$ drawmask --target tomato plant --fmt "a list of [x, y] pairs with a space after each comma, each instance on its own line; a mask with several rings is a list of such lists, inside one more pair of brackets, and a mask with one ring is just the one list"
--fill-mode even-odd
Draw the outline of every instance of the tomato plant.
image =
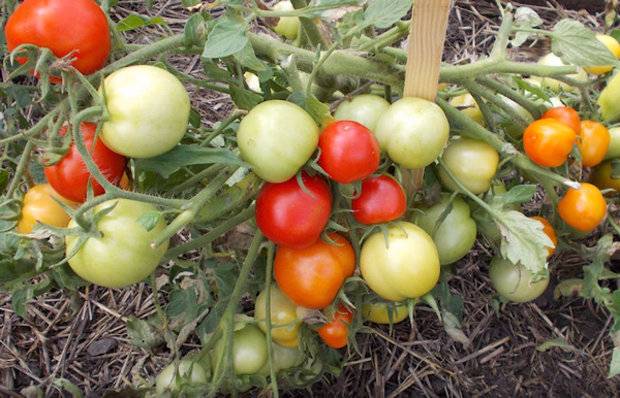
[[302, 172], [301, 179], [306, 190], [301, 185], [295, 177], [283, 183], [268, 183], [263, 186], [256, 200], [256, 221], [263, 234], [278, 244], [297, 248], [301, 248], [309, 246], [316, 242], [329, 220], [332, 206], [332, 196], [328, 184], [319, 176], [311, 176]]
[[31, 187], [24, 196], [20, 217], [16, 228], [17, 232], [25, 234], [32, 232], [37, 222], [55, 227], [63, 227], [67, 226], [70, 220], [69, 216], [61, 206], [53, 198], [64, 202], [68, 205], [72, 205], [72, 203], [63, 198], [48, 184], [41, 184]]
[[348, 343], [348, 326], [351, 322], [353, 318], [353, 313], [345, 306], [340, 303], [334, 312], [329, 322], [320, 327], [317, 331], [323, 342], [328, 346], [332, 348], [339, 349], [345, 347]]
[[351, 245], [345, 238], [338, 234], [334, 233], [328, 235], [332, 243], [319, 240], [309, 247], [302, 249], [298, 249], [282, 246], [277, 247], [274, 264], [274, 275], [280, 289], [294, 302], [300, 306], [315, 309], [321, 309], [327, 307], [335, 298], [345, 279], [353, 274], [355, 265], [355, 254]]
[[[453, 140], [449, 143], [442, 156], [445, 165], [456, 178], [468, 189], [475, 194], [486, 192], [489, 188], [492, 180], [496, 173], [499, 161], [499, 155], [495, 149], [488, 144], [484, 142], [467, 138], [462, 137]], [[442, 183], [451, 190], [458, 191], [457, 185], [443, 169], [439, 169], [439, 176]]]
[[334, 114], [335, 119], [340, 120], [349, 120], [358, 122], [374, 132], [376, 128], [379, 119], [384, 112], [390, 107], [390, 103], [383, 98], [372, 94], [364, 94], [355, 96], [351, 98], [347, 98], [339, 104]]
[[[93, 179], [74, 143], [72, 143], [68, 151], [60, 161], [53, 165], [45, 167], [44, 172], [48, 181], [53, 188], [64, 197], [75, 202], [82, 202], [86, 199], [89, 180], [92, 185], [94, 195], [104, 194], [104, 188]], [[85, 145], [97, 166], [107, 180], [114, 184], [119, 184], [124, 172], [126, 163], [125, 157], [108, 149], [100, 139], [95, 140], [96, 130], [96, 124], [87, 122], [80, 125], [80, 131]], [[68, 127], [63, 127], [59, 132], [60, 136], [66, 134]]]
[[587, 183], [581, 183], [579, 189], [570, 188], [560, 200], [557, 207], [559, 215], [565, 223], [577, 230], [583, 232], [591, 232], [600, 224], [605, 217], [607, 206], [606, 202], [599, 189], [594, 185]]
[[[235, 374], [240, 375], [254, 374], [259, 372], [266, 362], [268, 354], [266, 338], [262, 331], [255, 325], [248, 324], [233, 332], [232, 341], [232, 363]], [[215, 373], [226, 351], [225, 338], [220, 338], [217, 342], [210, 356], [212, 368]]]
[[[79, 236], [71, 235], [66, 236], [66, 250], [70, 267], [82, 278], [90, 282], [101, 286], [118, 288], [130, 285], [141, 281], [153, 272], [159, 263], [168, 246], [167, 242], [156, 248], [151, 247], [151, 242], [165, 227], [164, 221], [160, 220], [149, 230], [139, 222], [139, 218], [158, 211], [153, 205], [128, 199], [115, 199], [100, 204], [94, 208], [94, 212], [104, 212], [95, 225], [100, 236], [88, 238], [78, 249], [80, 242]], [[68, 228], [74, 228], [78, 225], [75, 220], [71, 220]]]
[[405, 213], [407, 204], [406, 197], [403, 187], [393, 178], [387, 175], [380, 175], [382, 176], [370, 177], [362, 182], [360, 195], [352, 200], [351, 205], [355, 219], [362, 224], [377, 224], [389, 222], [398, 219]]
[[319, 129], [312, 117], [300, 107], [292, 103], [279, 100], [270, 100], [262, 103], [253, 108], [243, 119], [237, 132], [237, 138], [240, 152], [243, 158], [252, 165], [254, 172], [266, 181], [274, 183], [283, 182], [292, 178], [309, 159], [317, 147], [319, 138]]
[[[272, 286], [270, 290], [270, 303], [271, 337], [273, 341], [285, 347], [297, 347], [299, 343], [299, 330], [301, 325], [301, 321], [297, 316], [297, 306], [276, 286]], [[264, 289], [257, 297], [255, 304], [255, 312], [254, 317], [263, 333], [267, 331], [267, 321], [266, 304], [267, 293]]]
[[496, 256], [491, 262], [489, 271], [489, 275], [492, 284], [500, 296], [510, 301], [518, 303], [532, 301], [544, 293], [549, 283], [549, 277], [536, 277], [532, 274], [520, 264], [515, 265], [508, 260]]
[[371, 131], [362, 125], [353, 121], [342, 120], [330, 123], [321, 133], [318, 146], [320, 150], [320, 156], [317, 162], [334, 181], [344, 184], [349, 183], [366, 178], [378, 168], [380, 160], [380, 148]]
[[449, 195], [443, 195], [440, 202], [427, 209], [422, 209], [423, 213], [417, 213], [415, 219], [415, 223], [427, 232], [432, 238], [437, 248], [440, 262], [443, 266], [457, 261], [466, 255], [473, 247], [475, 243], [477, 231], [476, 224], [470, 215], [470, 208], [464, 200], [457, 196], [451, 200]]
[[440, 268], [439, 257], [436, 246], [429, 235], [419, 227], [411, 223], [405, 222], [399, 222], [387, 228], [387, 237], [381, 232], [375, 232], [366, 239], [362, 247], [360, 257], [360, 269], [363, 277], [370, 288], [382, 298], [392, 301], [401, 301], [407, 298], [415, 298], [420, 297], [429, 292], [435, 285], [439, 278]]
[[375, 323], [382, 324], [396, 324], [408, 318], [409, 314], [407, 305], [403, 303], [393, 302], [374, 302], [372, 303], [365, 303], [362, 308], [362, 314], [365, 320]]
[[566, 125], [572, 129], [577, 134], [579, 134], [581, 129], [581, 119], [579, 115], [573, 108], [565, 106], [561, 106], [555, 107], [549, 109], [542, 114], [541, 119], [549, 118], [554, 119]]
[[[73, 59], [70, 64], [84, 74], [90, 74], [100, 69], [105, 63], [108, 58], [111, 46], [110, 35], [107, 19], [105, 14], [94, 0], [24, 0], [9, 17], [4, 28], [8, 51], [11, 51], [23, 44], [31, 44], [51, 50], [57, 58], [61, 58], [69, 55]], [[23, 63], [27, 60], [21, 56], [18, 60]]]
[[120, 69], [106, 77], [99, 91], [105, 92], [106, 107], [110, 117], [103, 123], [101, 139], [114, 152], [133, 158], [147, 158], [160, 155], [170, 150], [178, 144], [186, 132], [190, 111], [189, 95], [180, 81], [171, 73], [163, 69], [148, 65], [135, 65]]
[[525, 131], [523, 137], [523, 143], [525, 152], [532, 161], [541, 166], [550, 167], [556, 167], [562, 165], [567, 159], [575, 143], [576, 137], [576, 131], [564, 123], [553, 119], [546, 118], [537, 120], [530, 124]]
[[581, 122], [581, 127], [577, 142], [577, 144], [582, 160], [582, 166], [589, 167], [595, 166], [603, 160], [608, 150], [610, 142], [610, 135], [608, 129], [600, 123], [590, 120], [585, 120]]

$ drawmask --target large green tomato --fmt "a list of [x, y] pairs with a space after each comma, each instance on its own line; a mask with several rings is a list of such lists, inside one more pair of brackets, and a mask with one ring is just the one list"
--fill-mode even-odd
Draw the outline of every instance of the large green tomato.
[[393, 301], [402, 301], [408, 298], [415, 298], [420, 297], [429, 292], [436, 284], [439, 278], [440, 270], [440, 264], [436, 246], [430, 236], [418, 226], [408, 222], [397, 222], [388, 227], [387, 236], [381, 231], [375, 232], [368, 237], [363, 244], [360, 256], [360, 268], [363, 277], [371, 289], [382, 298]]
[[162, 394], [167, 391], [174, 392], [180, 392], [182, 385], [195, 385], [206, 384], [208, 381], [208, 375], [204, 368], [197, 362], [188, 359], [184, 359], [176, 363], [172, 363], [163, 369], [156, 378], [155, 381], [156, 390], [158, 394]]
[[[574, 91], [575, 89], [571, 86], [565, 83], [555, 79], [547, 77], [540, 79], [541, 85], [546, 88], [552, 91]], [[542, 65], [551, 66], [567, 66], [559, 57], [552, 53], [550, 53], [539, 59], [538, 63]], [[573, 79], [582, 82], [588, 81], [587, 73], [582, 68], [578, 68], [577, 73], [566, 76]]]
[[102, 139], [106, 145], [115, 152], [129, 157], [140, 158], [154, 157], [169, 151], [178, 144], [186, 132], [190, 111], [190, 102], [188, 93], [180, 81], [167, 70], [148, 65], [136, 65], [120, 69], [105, 78], [103, 85], [107, 110], [109, 115], [102, 127]]
[[610, 122], [616, 121], [620, 119], [620, 73], [616, 73], [613, 77], [609, 79], [605, 88], [601, 92], [598, 99], [598, 103], [601, 115], [605, 121]]
[[274, 183], [283, 182], [293, 177], [298, 171], [309, 159], [317, 147], [319, 135], [318, 127], [310, 115], [300, 107], [290, 102], [279, 100], [270, 100], [262, 103], [253, 108], [241, 121], [237, 134], [238, 145], [243, 159], [252, 165], [255, 173], [266, 181]]
[[466, 255], [473, 247], [476, 239], [477, 229], [475, 221], [470, 217], [470, 209], [466, 202], [459, 197], [455, 197], [451, 203], [452, 206], [450, 211], [437, 228], [436, 226], [441, 216], [450, 204], [450, 195], [443, 194], [440, 202], [425, 210], [423, 214], [417, 213], [414, 222], [432, 236], [438, 251], [440, 262], [443, 266], [457, 261]]
[[[162, 219], [149, 231], [137, 220], [146, 213], [157, 212], [156, 207], [150, 204], [126, 199], [113, 199], [94, 207], [95, 212], [114, 206], [110, 212], [101, 217], [96, 226], [101, 235], [97, 238], [91, 236], [68, 262], [74, 272], [87, 281], [104, 287], [117, 288], [127, 286], [141, 281], [154, 271], [168, 247], [168, 241], [153, 249], [150, 244], [161, 232], [166, 226]], [[70, 235], [66, 237], [66, 250], [67, 258], [72, 253], [79, 240], [78, 236]], [[68, 228], [78, 227], [74, 219], [70, 221]]]
[[489, 273], [490, 278], [493, 286], [500, 296], [513, 302], [521, 303], [531, 301], [540, 296], [546, 289], [549, 283], [548, 277], [534, 281], [534, 276], [520, 264], [516, 265], [509, 261], [500, 257], [495, 257], [491, 262]]
[[[301, 321], [297, 316], [297, 305], [289, 298], [274, 284], [270, 289], [270, 301], [271, 333], [271, 337], [273, 341], [287, 347], [297, 347], [299, 343], [299, 332], [301, 325]], [[267, 295], [266, 290], [262, 290], [257, 297], [255, 304], [255, 312], [254, 317], [257, 322], [259, 327], [263, 332], [267, 333], [266, 312], [266, 303]]]
[[[298, 347], [290, 348], [282, 346], [276, 343], [273, 343], [272, 348], [272, 361], [275, 374], [276, 373], [300, 365], [304, 359], [304, 355]], [[266, 361], [265, 363], [258, 373], [266, 376], [270, 374], [269, 361]]]
[[345, 100], [339, 104], [335, 112], [334, 116], [336, 120], [350, 120], [355, 121], [363, 125], [373, 132], [375, 131], [380, 116], [385, 113], [390, 106], [389, 102], [380, 96], [369, 94], [365, 94], [356, 96], [349, 100]]
[[449, 124], [445, 115], [439, 106], [432, 102], [420, 98], [406, 97], [393, 103], [383, 114], [379, 119], [374, 133], [381, 147], [393, 161], [406, 168], [422, 168], [435, 161], [447, 143], [449, 135]]
[[[496, 172], [499, 161], [499, 155], [497, 151], [485, 142], [468, 138], [461, 137], [451, 141], [442, 156], [445, 166], [451, 171], [452, 175], [456, 178], [469, 190], [476, 195], [487, 191], [490, 187], [491, 181]], [[458, 187], [444, 170], [440, 167], [439, 175], [441, 181], [449, 190], [458, 191]]]
[[[297, 38], [300, 26], [300, 21], [298, 17], [280, 17], [277, 24], [274, 28], [274, 31], [280, 35], [285, 37], [288, 39], [293, 40]], [[291, 11], [295, 9], [290, 1], [280, 1], [273, 6], [273, 10], [278, 11]]]
[[611, 159], [620, 158], [620, 126], [618, 127], [614, 127], [609, 129], [610, 141], [608, 149], [605, 158], [605, 160]]
[[[234, 372], [239, 375], [246, 374], [255, 374], [261, 369], [267, 360], [268, 356], [266, 338], [262, 331], [255, 325], [248, 324], [242, 328], [233, 332], [232, 347], [232, 359]], [[216, 369], [222, 356], [226, 353], [225, 338], [220, 338], [215, 346], [211, 356], [212, 369]]]

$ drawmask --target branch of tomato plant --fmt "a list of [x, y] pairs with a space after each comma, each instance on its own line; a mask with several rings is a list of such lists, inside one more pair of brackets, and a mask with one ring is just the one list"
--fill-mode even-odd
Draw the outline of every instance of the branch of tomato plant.
[[181, 213], [163, 229], [149, 245], [154, 249], [168, 241], [175, 233], [185, 226], [193, 221], [200, 210], [205, 204], [210, 199], [221, 189], [226, 181], [236, 169], [226, 168], [197, 194], [192, 198], [184, 203], [181, 208]]
[[38, 135], [44, 131], [50, 121], [63, 112], [66, 107], [66, 102], [63, 102], [57, 107], [51, 110], [34, 125], [26, 131], [18, 133], [6, 138], [0, 140], [0, 145], [6, 144], [15, 141], [22, 139], [29, 139]]
[[225, 119], [221, 121], [215, 129], [207, 135], [200, 145], [205, 146], [207, 145], [217, 136], [231, 124], [238, 119], [247, 114], [247, 110], [238, 109], [234, 109]]
[[398, 21], [392, 28], [372, 38], [364, 35], [360, 37], [361, 44], [357, 46], [357, 50], [362, 51], [376, 51], [381, 49], [394, 43], [400, 39], [406, 36], [409, 32], [410, 21]]
[[506, 83], [484, 76], [480, 76], [475, 79], [483, 85], [501, 95], [512, 100], [525, 109], [537, 120], [545, 110], [544, 104], [538, 104], [528, 98], [516, 90], [512, 88]]
[[10, 198], [18, 187], [24, 172], [25, 171], [29, 161], [31, 153], [34, 147], [34, 143], [32, 141], [28, 141], [25, 146], [18, 164], [14, 175], [7, 189], [6, 197]]
[[[257, 7], [251, 10], [254, 14], [260, 17], [307, 17], [312, 14], [333, 9], [334, 5], [329, 2], [325, 4], [321, 4], [313, 6], [308, 6], [301, 8], [293, 10], [288, 11], [280, 10], [282, 11], [274, 10], [263, 10]], [[339, 6], [355, 5], [359, 4], [357, 0], [352, 0], [348, 1], [339, 2]], [[237, 8], [233, 4], [228, 6], [232, 8]]]
[[[302, 31], [299, 34], [306, 34], [311, 45], [315, 47], [321, 46], [322, 48], [326, 48], [330, 47], [332, 43], [330, 38], [326, 34], [322, 34], [318, 24], [322, 24], [321, 19], [313, 19], [303, 16], [299, 18]], [[307, 2], [304, 0], [291, 0], [293, 7], [297, 10], [307, 9]]]
[[271, 308], [271, 296], [272, 278], [274, 254], [274, 245], [272, 241], [267, 244], [267, 260], [265, 272], [265, 289], [266, 293], [265, 308], [265, 314], [267, 345], [269, 369], [270, 373], [271, 390], [275, 398], [279, 398], [279, 391], [276, 376], [273, 365], [273, 343], [271, 335], [272, 335]]

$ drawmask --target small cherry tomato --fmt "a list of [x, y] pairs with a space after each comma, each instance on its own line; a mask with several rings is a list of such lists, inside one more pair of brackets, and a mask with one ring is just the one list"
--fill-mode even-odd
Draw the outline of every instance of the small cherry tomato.
[[346, 306], [340, 304], [335, 312], [331, 321], [320, 327], [317, 331], [323, 342], [328, 346], [335, 349], [339, 349], [345, 347], [348, 343], [348, 325], [352, 322], [353, 314]]
[[568, 190], [558, 203], [558, 212], [560, 216], [568, 225], [577, 230], [583, 232], [591, 232], [602, 222], [606, 214], [606, 202], [600, 190], [595, 186], [588, 183], [581, 183], [580, 189], [569, 188]]
[[63, 198], [48, 184], [42, 184], [31, 187], [24, 196], [20, 219], [16, 228], [17, 232], [24, 234], [31, 233], [37, 221], [41, 223], [56, 227], [66, 227], [70, 220], [70, 216], [65, 211], [53, 198], [55, 198], [71, 206], [75, 204]]
[[[463, 137], [457, 139], [451, 140], [442, 155], [445, 166], [453, 175], [457, 179], [469, 190], [475, 194], [486, 192], [490, 187], [491, 182], [496, 173], [499, 162], [499, 154], [494, 148], [485, 142]], [[444, 186], [449, 189], [455, 191], [460, 191], [457, 185], [443, 168], [439, 168], [439, 177]]]
[[384, 223], [398, 219], [406, 212], [406, 195], [402, 186], [392, 177], [385, 175], [375, 177], [371, 177], [363, 181], [360, 194], [357, 198], [353, 199], [351, 204], [354, 216], [357, 221], [363, 224], [377, 224]]
[[[613, 37], [608, 35], [600, 34], [596, 34], [596, 38], [605, 45], [611, 54], [615, 56], [616, 59], [620, 58], [620, 43]], [[613, 69], [613, 65], [599, 65], [595, 66], [589, 66], [584, 68], [587, 72], [592, 74], [599, 75], [604, 74], [609, 72]]]
[[329, 220], [332, 206], [332, 195], [328, 185], [320, 176], [311, 176], [302, 172], [302, 181], [308, 192], [304, 191], [295, 177], [282, 183], [266, 183], [258, 194], [256, 202], [256, 222], [262, 233], [277, 244], [298, 248], [308, 247], [316, 242]]
[[298, 305], [306, 308], [319, 309], [325, 308], [333, 301], [346, 278], [353, 274], [355, 266], [355, 253], [350, 243], [340, 235], [333, 233], [328, 236], [335, 244], [328, 243], [320, 239], [308, 248], [298, 249], [282, 246], [278, 246], [275, 257], [274, 266], [275, 279], [280, 289], [294, 302]]
[[555, 230], [548, 220], [543, 217], [539, 216], [533, 216], [529, 217], [538, 221], [543, 225], [543, 229], [544, 233], [548, 236], [553, 243], [554, 247], [548, 248], [548, 256], [551, 256], [555, 251], [555, 247], [557, 247], [557, 243], [558, 241], [557, 236]]
[[380, 148], [371, 131], [363, 125], [353, 121], [341, 120], [330, 123], [322, 132], [319, 138], [320, 157], [318, 163], [334, 181], [345, 184], [366, 178], [378, 168], [380, 160]]
[[590, 181], [596, 186], [600, 189], [613, 189], [620, 193], [620, 178], [612, 178], [612, 161], [606, 161], [594, 168]]
[[572, 149], [576, 139], [576, 134], [574, 130], [567, 125], [554, 119], [538, 119], [530, 124], [526, 129], [523, 136], [523, 142], [525, 151], [528, 157], [535, 163], [541, 166], [548, 167], [556, 167], [562, 165], [567, 159]]
[[365, 320], [375, 323], [382, 324], [395, 324], [401, 322], [409, 316], [408, 306], [404, 303], [394, 302], [374, 302], [372, 303], [365, 303], [362, 307], [362, 314]]
[[610, 142], [610, 135], [608, 129], [600, 123], [590, 120], [585, 120], [581, 122], [581, 129], [577, 143], [582, 159], [582, 166], [589, 167], [595, 166], [603, 160], [608, 150]]
[[[89, 179], [91, 182], [94, 195], [104, 194], [104, 189], [91, 175], [75, 144], [73, 142], [68, 151], [62, 159], [54, 165], [45, 167], [44, 172], [48, 181], [53, 188], [64, 197], [75, 202], [83, 202], [86, 198]], [[108, 181], [116, 185], [120, 184], [126, 165], [126, 158], [114, 152], [107, 147], [99, 137], [95, 142], [96, 124], [85, 122], [80, 125], [80, 130], [85, 145], [99, 169]], [[60, 136], [67, 133], [67, 127], [63, 127], [59, 132]]]
[[573, 108], [565, 106], [560, 106], [558, 107], [550, 108], [542, 115], [540, 119], [550, 118], [562, 123], [568, 126], [574, 130], [576, 134], [579, 134], [581, 126], [581, 120], [579, 115]]

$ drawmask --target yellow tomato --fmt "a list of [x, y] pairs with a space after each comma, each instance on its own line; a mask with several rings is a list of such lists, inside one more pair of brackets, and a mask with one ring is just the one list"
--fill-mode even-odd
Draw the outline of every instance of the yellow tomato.
[[364, 319], [368, 320], [368, 321], [380, 324], [395, 324], [400, 322], [407, 318], [409, 314], [408, 308], [406, 304], [397, 302], [393, 303], [379, 302], [374, 303], [367, 303], [362, 305], [362, 312]]
[[32, 231], [37, 221], [41, 223], [56, 227], [66, 227], [70, 220], [69, 216], [65, 211], [53, 198], [55, 198], [71, 206], [76, 205], [57, 194], [49, 184], [40, 184], [30, 188], [24, 197], [21, 217], [16, 228], [19, 233], [28, 234]]
[[[601, 34], [597, 34], [596, 37], [598, 40], [606, 46], [610, 53], [612, 53], [617, 59], [620, 58], [620, 43], [614, 38], [608, 35]], [[592, 66], [583, 68], [588, 72], [592, 74], [599, 75], [604, 74], [609, 72], [614, 68], [610, 65], [601, 65], [597, 66]]]
[[[297, 315], [297, 307], [275, 284], [270, 290], [271, 339], [275, 342], [286, 347], [297, 347], [299, 343], [299, 333], [301, 322]], [[257, 297], [255, 305], [255, 318], [261, 330], [266, 333], [267, 329], [266, 317], [266, 301], [267, 295], [265, 289]]]
[[479, 106], [470, 93], [466, 93], [452, 98], [450, 101], [450, 104], [455, 107], [462, 107], [461, 112], [468, 116], [477, 123], [482, 126], [486, 126], [485, 120], [481, 110]]

